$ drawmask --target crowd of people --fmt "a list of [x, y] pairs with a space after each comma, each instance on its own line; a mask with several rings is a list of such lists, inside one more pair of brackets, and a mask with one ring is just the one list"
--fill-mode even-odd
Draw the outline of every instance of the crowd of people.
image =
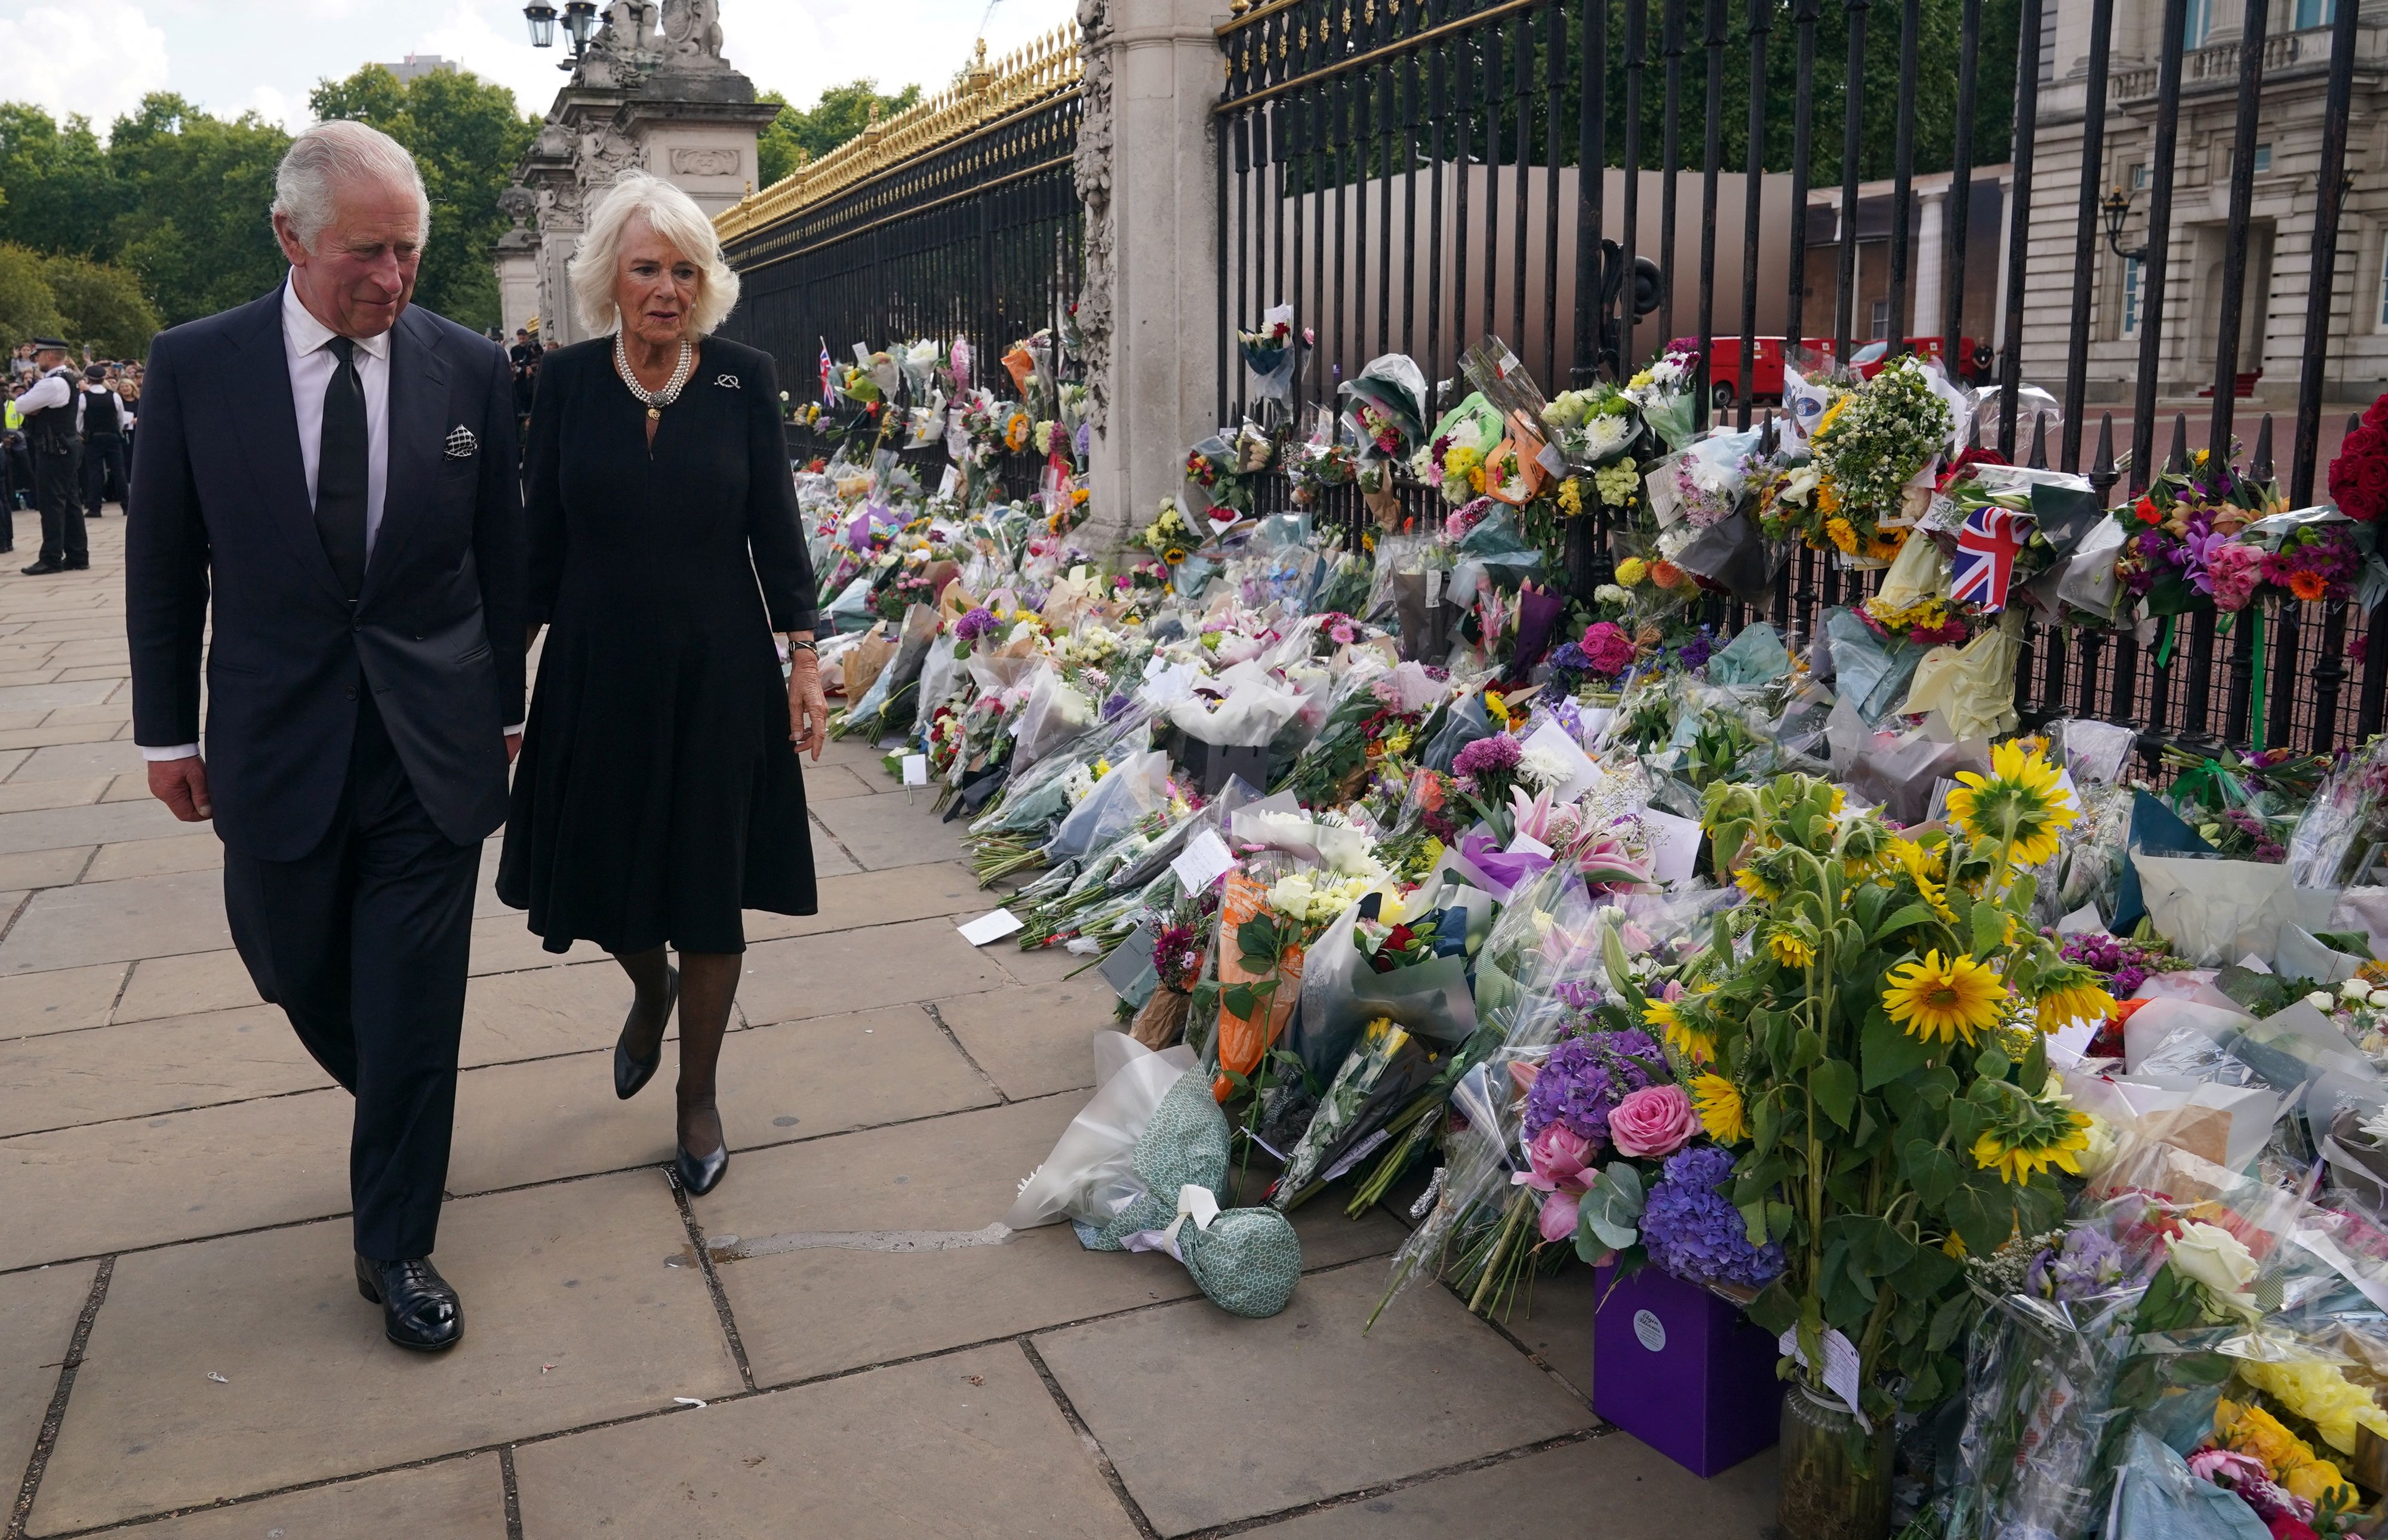
[[142, 367], [138, 362], [72, 361], [72, 348], [61, 338], [39, 337], [19, 345], [8, 360], [4, 401], [0, 401], [0, 505], [10, 516], [0, 522], [0, 551], [14, 550], [13, 514], [19, 510], [39, 511], [42, 544], [36, 562], [23, 571], [35, 576], [89, 567], [85, 519], [101, 517], [107, 502], [123, 503], [128, 495], [131, 454], [141, 391]]

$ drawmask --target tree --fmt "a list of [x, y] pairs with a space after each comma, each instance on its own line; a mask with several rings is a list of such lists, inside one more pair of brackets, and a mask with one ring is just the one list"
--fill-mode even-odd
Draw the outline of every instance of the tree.
[[40, 107], [19, 103], [0, 103], [0, 188], [6, 188], [6, 205], [0, 205], [0, 237], [43, 252], [75, 252], [103, 258], [115, 255], [114, 221], [122, 211], [122, 199], [109, 158], [86, 119], [75, 115], [60, 125]]
[[908, 84], [893, 95], [880, 94], [874, 80], [861, 79], [824, 90], [811, 109], [795, 109], [777, 92], [765, 92], [758, 99], [781, 105], [781, 112], [758, 138], [758, 172], [766, 187], [785, 177], [806, 161], [818, 158], [863, 132], [870, 120], [874, 103], [882, 120], [920, 103], [922, 93], [919, 83]]
[[171, 94], [152, 94], [135, 114], [116, 120], [107, 152], [126, 209], [115, 221], [118, 259], [135, 271], [167, 325], [196, 319], [258, 297], [279, 283], [286, 266], [268, 223], [275, 169], [290, 140], [285, 131], [250, 112], [232, 120], [217, 120]]
[[39, 335], [53, 335], [62, 327], [54, 297], [44, 276], [42, 259], [36, 253], [15, 244], [0, 244], [0, 348], [11, 348]]
[[53, 256], [43, 262], [42, 274], [53, 295], [66, 340], [89, 347], [101, 357], [117, 360], [141, 359], [160, 324], [158, 311], [141, 289], [136, 276], [127, 270], [78, 256]]
[[387, 133], [413, 154], [432, 204], [432, 223], [417, 282], [415, 301], [467, 326], [481, 330], [500, 323], [500, 305], [491, 256], [496, 241], [513, 226], [498, 207], [514, 166], [536, 134], [539, 120], [518, 114], [512, 92], [464, 71], [445, 67], [401, 83], [387, 67], [371, 63], [341, 82], [322, 82], [309, 98], [317, 118], [363, 121]]

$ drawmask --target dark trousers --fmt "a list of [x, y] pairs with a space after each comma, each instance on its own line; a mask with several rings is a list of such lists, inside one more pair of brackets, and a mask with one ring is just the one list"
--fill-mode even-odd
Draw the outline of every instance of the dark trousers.
[[78, 440], [62, 453], [34, 449], [36, 501], [41, 514], [42, 535], [41, 562], [72, 565], [88, 562], [88, 550], [80, 486], [81, 448]]
[[125, 499], [127, 481], [126, 451], [121, 436], [114, 434], [93, 434], [85, 436], [83, 466], [83, 503], [89, 516], [95, 518], [102, 515], [103, 503], [111, 496], [121, 504]]
[[433, 1251], [448, 1165], [479, 848], [447, 840], [418, 802], [367, 690], [362, 703], [343, 799], [323, 845], [298, 861], [272, 863], [226, 850], [226, 907], [235, 942], [262, 998], [283, 1007], [307, 1051], [355, 1098], [350, 1164], [355, 1252], [378, 1261], [422, 1257]]

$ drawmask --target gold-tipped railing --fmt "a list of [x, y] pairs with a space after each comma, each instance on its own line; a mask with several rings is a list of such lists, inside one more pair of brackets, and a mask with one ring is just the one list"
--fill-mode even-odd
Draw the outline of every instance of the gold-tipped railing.
[[983, 40], [962, 82], [883, 121], [875, 120], [859, 134], [720, 213], [714, 222], [724, 243], [771, 224], [863, 181], [961, 138], [1022, 107], [1075, 90], [1081, 78], [1077, 26], [1071, 22], [988, 65]]

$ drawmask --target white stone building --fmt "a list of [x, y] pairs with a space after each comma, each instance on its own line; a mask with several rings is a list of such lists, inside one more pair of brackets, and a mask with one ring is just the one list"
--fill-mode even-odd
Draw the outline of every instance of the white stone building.
[[[2254, 0], [2268, 6], [2238, 370], [2251, 410], [2293, 410], [2302, 364], [2334, 0]], [[2244, 0], [2189, 0], [2159, 367], [2160, 398], [2176, 407], [2212, 390], [2216, 367]], [[2131, 201], [2118, 244], [2109, 240], [2102, 212], [2090, 261], [2088, 398], [2091, 404], [2128, 404], [2136, 389], [2144, 311], [2144, 259], [2125, 255], [2147, 241], [2164, 0], [2115, 0], [2103, 155], [2092, 171], [2101, 198], [2120, 187]], [[2050, 0], [2051, 35], [2042, 48], [2025, 318], [2025, 376], [2054, 388], [2061, 381], [2070, 334], [2090, 44], [2091, 0]], [[2326, 402], [2366, 404], [2388, 386], [2388, 6], [2359, 23], [2346, 170], [2352, 191], [2340, 235], [2328, 351]]]

